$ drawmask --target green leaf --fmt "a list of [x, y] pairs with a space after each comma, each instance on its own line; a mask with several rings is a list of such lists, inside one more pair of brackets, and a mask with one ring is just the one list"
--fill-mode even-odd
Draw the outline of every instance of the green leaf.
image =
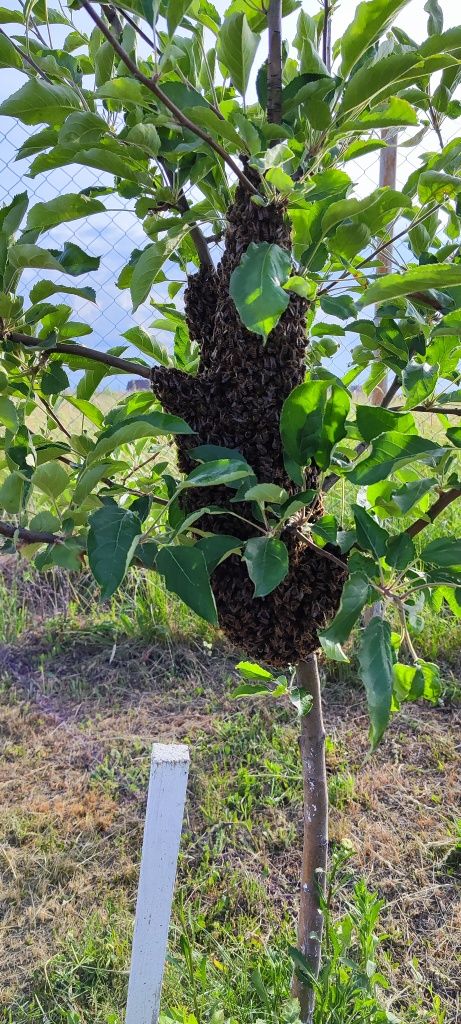
[[16, 269], [32, 268], [52, 270], [63, 272], [63, 268], [53, 254], [49, 251], [32, 244], [18, 244], [11, 246], [8, 252], [8, 259], [10, 264]]
[[461, 448], [461, 427], [453, 427], [447, 429], [446, 433], [448, 438], [455, 447]]
[[4, 509], [9, 514], [17, 514], [20, 510], [22, 505], [25, 482], [23, 477], [18, 471], [12, 471], [6, 478], [0, 487], [0, 508]]
[[38, 303], [56, 293], [69, 294], [77, 296], [93, 303], [96, 303], [96, 292], [90, 287], [79, 288], [66, 285], [46, 280], [41, 280], [34, 285], [29, 294], [30, 301], [34, 303]]
[[95, 77], [95, 86], [98, 87], [102, 85], [107, 81], [110, 80], [114, 64], [114, 49], [109, 41], [105, 41], [97, 48], [94, 59]]
[[289, 700], [296, 709], [299, 716], [303, 717], [308, 715], [312, 709], [313, 701], [312, 695], [304, 689], [297, 687], [293, 687], [289, 693]]
[[289, 560], [287, 548], [283, 542], [277, 538], [262, 537], [252, 538], [246, 543], [244, 555], [250, 578], [255, 585], [254, 597], [264, 597], [275, 589], [287, 575], [289, 568]]
[[287, 501], [289, 497], [288, 492], [283, 488], [271, 483], [262, 483], [250, 487], [245, 493], [244, 500], [262, 502], [266, 502], [276, 504], [281, 504]]
[[34, 125], [46, 123], [53, 126], [62, 125], [69, 113], [80, 108], [80, 99], [68, 85], [54, 85], [32, 78], [27, 82], [15, 93], [0, 104], [0, 115], [16, 118], [27, 125]]
[[11, 202], [0, 210], [0, 232], [6, 236], [11, 236], [18, 230], [28, 206], [29, 199], [27, 193], [23, 192], [14, 196]]
[[427, 0], [424, 6], [424, 10], [429, 14], [427, 29], [429, 36], [442, 33], [443, 29], [443, 11], [437, 0]]
[[48, 202], [38, 203], [29, 210], [26, 226], [26, 230], [44, 231], [68, 221], [84, 218], [95, 213], [105, 212], [105, 207], [101, 202], [81, 194], [65, 194], [56, 197]]
[[345, 436], [345, 423], [350, 403], [349, 395], [345, 389], [336, 385], [329, 380], [317, 380], [302, 384], [293, 390], [283, 404], [280, 423], [280, 429], [284, 449], [288, 456], [300, 466], [306, 466], [313, 457], [321, 468], [328, 468], [332, 447]]
[[[408, 0], [369, 0], [359, 4], [355, 12], [354, 19], [344, 32], [341, 41], [341, 53], [342, 57], [341, 76], [346, 78], [368, 48], [383, 35], [393, 20], [395, 15], [405, 6]], [[370, 69], [369, 74], [374, 73]]]
[[197, 543], [196, 547], [203, 552], [208, 572], [211, 575], [215, 568], [226, 558], [232, 554], [240, 552], [243, 542], [237, 538], [232, 536], [223, 534], [219, 535], [218, 534], [201, 538]]
[[54, 361], [48, 364], [48, 368], [42, 375], [40, 383], [40, 387], [43, 395], [47, 396], [57, 394], [69, 387], [69, 380], [64, 370], [59, 362]]
[[156, 559], [157, 570], [164, 576], [167, 589], [175, 593], [197, 614], [214, 625], [218, 625], [218, 619], [214, 597], [210, 585], [204, 553], [195, 546], [191, 547], [183, 547], [176, 546], [161, 548]]
[[420, 50], [415, 50], [395, 52], [389, 56], [385, 56], [370, 67], [368, 63], [357, 69], [344, 90], [340, 114], [348, 113], [358, 107], [364, 107], [368, 102], [382, 100], [391, 94], [401, 90], [406, 82], [412, 85], [420, 78], [424, 78], [433, 71], [449, 66], [453, 63], [453, 59], [449, 57], [444, 59], [424, 60]]
[[219, 31], [217, 47], [218, 58], [228, 71], [235, 87], [240, 94], [244, 97], [248, 84], [251, 70], [259, 43], [260, 37], [250, 28], [245, 14], [237, 12], [226, 17]]
[[110, 129], [105, 120], [98, 115], [90, 111], [77, 111], [67, 117], [65, 122], [59, 133], [59, 145], [63, 146], [78, 145], [80, 149], [84, 149], [97, 143], [102, 136], [109, 133]]
[[167, 18], [168, 32], [171, 38], [172, 37], [177, 27], [181, 22], [185, 14], [191, 5], [192, 0], [168, 0], [167, 7]]
[[330, 231], [337, 224], [343, 222], [347, 224], [351, 221], [365, 224], [372, 234], [376, 234], [392, 221], [399, 210], [411, 207], [411, 200], [404, 194], [387, 187], [376, 190], [369, 196], [362, 199], [350, 198], [341, 199], [329, 205], [322, 218], [322, 228], [325, 233]]
[[179, 242], [179, 237], [173, 239], [163, 239], [150, 245], [144, 250], [134, 266], [130, 285], [130, 289], [133, 306], [133, 312], [146, 300], [155, 281], [166, 259]]
[[352, 509], [354, 516], [356, 527], [356, 533], [359, 546], [366, 550], [371, 551], [377, 559], [383, 557], [386, 552], [387, 544], [389, 537], [387, 531], [383, 529], [365, 509], [357, 505], [353, 505]]
[[0, 24], [5, 24], [9, 23], [14, 24], [24, 24], [25, 20], [24, 15], [21, 11], [8, 9], [9, 8], [0, 7]]
[[370, 588], [367, 580], [360, 573], [352, 573], [345, 582], [338, 611], [330, 626], [319, 634], [320, 642], [323, 648], [325, 641], [327, 645], [325, 649], [327, 654], [329, 649], [328, 644], [342, 645], [348, 638], [353, 627], [359, 618], [363, 609], [370, 599]]
[[140, 123], [131, 128], [127, 136], [127, 141], [136, 145], [145, 150], [151, 155], [156, 156], [161, 148], [161, 141], [157, 131], [154, 125], [150, 123]]
[[422, 171], [418, 179], [418, 197], [421, 204], [425, 204], [431, 201], [441, 201], [445, 199], [457, 196], [461, 189], [461, 177], [434, 170]]
[[23, 66], [23, 62], [20, 55], [8, 37], [4, 35], [0, 35], [0, 68], [14, 68], [12, 69], [22, 70]]
[[245, 661], [241, 661], [236, 665], [236, 669], [245, 679], [249, 680], [270, 681], [274, 678], [271, 672], [265, 669], [258, 664]]
[[[414, 109], [409, 102], [402, 98], [391, 96], [386, 104], [361, 113], [356, 119], [346, 122], [343, 126], [343, 130], [368, 131], [372, 129], [400, 126], [418, 126], [418, 118]], [[348, 148], [344, 157], [345, 161], [355, 156], [359, 156], [379, 148], [383, 148], [383, 142], [371, 139], [366, 141], [353, 143]]]
[[436, 443], [417, 435], [404, 435], [392, 430], [380, 435], [372, 441], [372, 452], [363, 460], [346, 473], [350, 481], [357, 485], [371, 484], [388, 478], [391, 473], [415, 461], [426, 463], [431, 463], [444, 453], [446, 449]]
[[16, 407], [12, 401], [6, 397], [0, 397], [0, 422], [6, 426], [8, 430], [15, 432], [18, 426], [18, 416]]
[[247, 329], [262, 336], [266, 340], [270, 332], [276, 325], [289, 302], [289, 297], [282, 287], [288, 279], [291, 269], [290, 255], [276, 244], [265, 242], [250, 244], [230, 278], [230, 294], [241, 318]]
[[273, 690], [263, 682], [249, 683], [242, 683], [234, 689], [230, 695], [233, 700], [244, 696], [262, 696], [273, 695]]
[[402, 384], [406, 397], [406, 407], [410, 408], [423, 403], [433, 395], [438, 380], [440, 368], [438, 364], [432, 365], [411, 360], [404, 369], [402, 373]]
[[400, 413], [377, 406], [363, 405], [361, 404], [356, 407], [356, 422], [361, 436], [364, 440], [369, 442], [382, 433], [388, 431], [397, 431], [406, 434], [413, 434], [417, 432], [416, 424], [411, 413]]
[[60, 266], [61, 271], [73, 277], [99, 269], [100, 257], [94, 257], [85, 252], [77, 245], [70, 242], [64, 244], [62, 251], [56, 250], [51, 250], [51, 254], [57, 261]]
[[63, 466], [56, 462], [47, 462], [36, 469], [32, 476], [32, 484], [54, 501], [61, 495], [68, 485], [69, 478], [67, 473]]
[[374, 281], [366, 290], [360, 301], [362, 307], [379, 302], [389, 302], [396, 298], [429, 289], [434, 288], [445, 289], [452, 286], [461, 284], [461, 265], [449, 264], [430, 264], [415, 267], [403, 274], [390, 274], [381, 276]]
[[328, 660], [332, 660], [341, 663], [350, 663], [350, 659], [346, 656], [339, 643], [333, 643], [324, 636], [320, 638], [322, 648], [324, 653]]
[[58, 566], [66, 569], [70, 571], [79, 572], [82, 568], [81, 556], [82, 548], [78, 541], [72, 538], [61, 544], [54, 544], [50, 545], [42, 552], [36, 556], [35, 561], [36, 568], [40, 571], [42, 571], [53, 566]]
[[132, 420], [128, 420], [122, 425], [116, 424], [100, 437], [95, 447], [88, 456], [88, 463], [96, 462], [118, 447], [143, 437], [152, 437], [173, 434], [193, 434], [191, 428], [179, 417], [158, 412], [138, 416]]
[[141, 524], [138, 516], [129, 510], [120, 508], [114, 504], [107, 504], [92, 514], [89, 520], [90, 525], [87, 548], [90, 568], [101, 589], [101, 599], [105, 600], [113, 594], [122, 581], [133, 557], [141, 535]]
[[437, 539], [429, 543], [421, 552], [421, 559], [426, 563], [437, 566], [448, 567], [461, 566], [461, 539], [456, 539], [448, 537]]
[[114, 78], [100, 86], [96, 91], [96, 97], [106, 99], [114, 100], [124, 105], [139, 105], [145, 107], [151, 106], [152, 100], [152, 93], [145, 87], [133, 78], [129, 77]]
[[436, 487], [438, 482], [435, 478], [424, 478], [424, 479], [407, 482], [398, 489], [393, 491], [391, 497], [402, 513], [404, 515], [412, 508], [427, 494]]
[[397, 663], [393, 665], [394, 687], [394, 694], [397, 702], [411, 701], [423, 698], [436, 703], [441, 693], [440, 673], [437, 665], [420, 660], [413, 666]]
[[360, 641], [359, 655], [360, 677], [364, 683], [371, 724], [371, 742], [373, 750], [377, 745], [389, 723], [391, 707], [393, 684], [393, 660], [391, 640], [391, 628], [388, 622], [379, 616], [374, 616], [364, 630]]
[[29, 525], [31, 530], [36, 530], [42, 532], [57, 532], [60, 528], [60, 523], [58, 518], [49, 511], [44, 511], [36, 514], [31, 520]]
[[207, 462], [195, 467], [181, 485], [182, 488], [195, 487], [205, 487], [219, 485], [224, 485], [253, 474], [251, 468], [244, 460], [240, 461], [236, 459], [219, 459], [219, 460]]
[[239, 153], [245, 146], [242, 139], [229, 122], [220, 118], [210, 107], [199, 106], [198, 107], [186, 108], [185, 112], [192, 122], [206, 129], [214, 136], [217, 135], [229, 142]]
[[413, 561], [416, 555], [415, 545], [412, 539], [404, 532], [396, 536], [390, 537], [388, 541], [385, 555], [388, 565], [398, 570], [406, 569], [409, 564]]
[[311, 280], [295, 275], [290, 277], [284, 286], [285, 289], [301, 296], [309, 300], [315, 299], [317, 284]]
[[117, 464], [108, 460], [107, 461], [95, 464], [83, 470], [78, 478], [72, 501], [75, 506], [81, 504], [103, 477], [110, 476]]

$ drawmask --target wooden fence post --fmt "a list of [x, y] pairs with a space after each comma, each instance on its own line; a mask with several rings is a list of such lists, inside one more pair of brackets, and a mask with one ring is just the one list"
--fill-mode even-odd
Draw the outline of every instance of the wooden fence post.
[[152, 754], [134, 933], [126, 1015], [126, 1024], [157, 1024], [160, 1006], [161, 987], [167, 946], [168, 933], [182, 826], [189, 765], [188, 748], [184, 745], [153, 744]]

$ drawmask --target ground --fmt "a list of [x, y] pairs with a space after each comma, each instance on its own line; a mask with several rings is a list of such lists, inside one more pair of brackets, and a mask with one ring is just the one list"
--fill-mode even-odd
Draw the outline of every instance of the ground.
[[[0, 834], [1, 892], [0, 1021], [4, 1024], [120, 1024], [125, 1003], [131, 935], [151, 742], [157, 739], [189, 742], [192, 765], [163, 1004], [181, 1020], [193, 1020], [177, 1008], [186, 1007], [200, 1021], [288, 1020], [286, 1002], [291, 965], [287, 949], [294, 937], [302, 826], [296, 721], [287, 706], [232, 699], [235, 656], [199, 622], [165, 596], [154, 576], [132, 582], [108, 608], [98, 608], [92, 585], [68, 583], [59, 576], [40, 584], [33, 573], [6, 562], [3, 568], [0, 662], [1, 692]], [[453, 1024], [461, 1018], [460, 786], [460, 626], [434, 617], [423, 639], [426, 658], [443, 645], [444, 694], [438, 706], [409, 705], [396, 716], [377, 754], [369, 755], [366, 707], [351, 666], [323, 669], [331, 818], [331, 851], [338, 875], [332, 889], [332, 937], [340, 935], [338, 919], [347, 912], [359, 921], [356, 943], [370, 962], [374, 929], [381, 940], [375, 955], [388, 986], [380, 991], [381, 1004], [404, 1021]], [[379, 1018], [338, 1013], [318, 1017], [333, 1024]], [[378, 924], [374, 924], [375, 902], [361, 884], [384, 901]]]

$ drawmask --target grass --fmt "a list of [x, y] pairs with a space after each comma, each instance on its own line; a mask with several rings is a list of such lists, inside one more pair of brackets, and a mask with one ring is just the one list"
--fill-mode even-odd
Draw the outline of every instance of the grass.
[[[295, 719], [285, 706], [231, 700], [234, 661], [212, 633], [149, 577], [130, 582], [108, 606], [97, 606], [93, 586], [84, 580], [71, 587], [58, 575], [40, 583], [29, 568], [22, 577], [7, 564], [2, 614], [0, 727], [5, 741], [0, 768], [0, 855], [4, 877], [0, 1013], [0, 1024], [122, 1024], [151, 740], [184, 740], [191, 746], [192, 766], [163, 998], [164, 1024], [251, 1024], [294, 1020], [289, 992], [296, 911], [302, 825], [301, 788]], [[324, 668], [328, 777], [331, 807], [331, 854], [338, 873], [332, 884], [326, 959], [315, 1024], [379, 1024], [391, 1014], [408, 1024], [454, 1024], [459, 1013], [459, 913], [456, 890], [460, 872], [458, 711], [453, 699], [460, 675], [459, 626], [443, 635], [443, 660], [447, 689], [439, 708], [409, 706], [395, 719], [381, 749], [369, 759], [364, 699], [354, 680], [354, 665]], [[440, 618], [433, 616], [421, 639], [428, 655], [441, 643]]]

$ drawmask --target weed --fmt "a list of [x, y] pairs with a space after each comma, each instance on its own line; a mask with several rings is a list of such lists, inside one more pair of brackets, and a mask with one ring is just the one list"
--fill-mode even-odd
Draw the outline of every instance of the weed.
[[30, 999], [12, 1007], [0, 1016], [1, 1024], [76, 1024], [119, 1024], [119, 1017], [113, 1007], [125, 1005], [128, 970], [129, 944], [126, 929], [121, 929], [115, 908], [109, 904], [105, 916], [94, 915], [88, 923], [82, 936], [68, 935], [60, 950], [37, 975], [33, 982]]
[[94, 785], [100, 785], [109, 795], [132, 794], [136, 795], [140, 792], [145, 793], [149, 777], [150, 765], [150, 753], [147, 747], [139, 741], [135, 741], [130, 748], [124, 751], [113, 749], [105, 756], [103, 760], [91, 773], [91, 780]]
[[12, 584], [6, 581], [0, 573], [0, 643], [11, 643], [18, 639], [29, 623], [30, 619], [24, 594], [18, 585], [17, 580], [13, 577]]

